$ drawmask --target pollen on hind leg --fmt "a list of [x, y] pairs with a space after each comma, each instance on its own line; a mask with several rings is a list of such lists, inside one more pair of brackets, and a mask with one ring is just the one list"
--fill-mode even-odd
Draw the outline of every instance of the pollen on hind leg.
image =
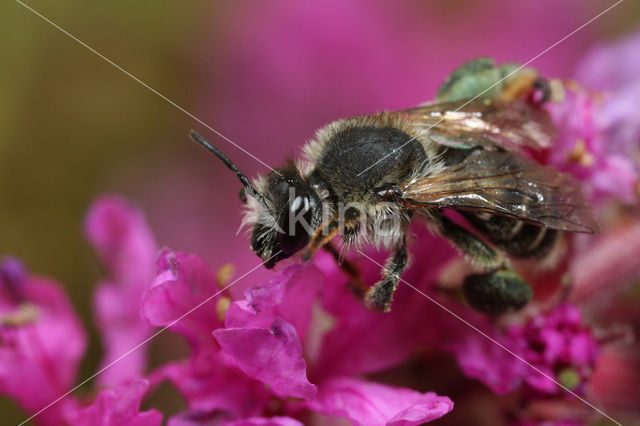
[[469, 275], [465, 280], [463, 288], [465, 296], [469, 304], [478, 310], [492, 314], [498, 314], [513, 310], [519, 310], [529, 302], [532, 297], [532, 292], [530, 287], [518, 274], [511, 270], [500, 270], [490, 273]]

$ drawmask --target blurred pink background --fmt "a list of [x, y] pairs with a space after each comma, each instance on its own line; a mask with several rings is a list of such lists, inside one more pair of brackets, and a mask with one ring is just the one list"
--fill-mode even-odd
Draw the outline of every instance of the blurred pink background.
[[[91, 5], [75, 0], [59, 4], [34, 0], [28, 4], [271, 166], [288, 154], [299, 155], [301, 146], [317, 128], [337, 118], [413, 106], [432, 98], [442, 79], [459, 64], [477, 56], [491, 56], [499, 60], [525, 63], [615, 3], [597, 0], [484, 1], [456, 0], [386, 2], [361, 0], [312, 2], [243, 0], [234, 2], [133, 4], [123, 1]], [[246, 174], [267, 173], [267, 169], [17, 4], [0, 5], [0, 15], [8, 17], [0, 32], [6, 48], [0, 78], [3, 99], [0, 114], [0, 254], [12, 253], [22, 258], [33, 271], [55, 277], [68, 287], [73, 302], [88, 324], [91, 317], [90, 292], [101, 273], [81, 233], [82, 219], [91, 200], [103, 192], [122, 193], [144, 209], [159, 245], [186, 252], [197, 252], [214, 267], [231, 262], [239, 275], [260, 263], [249, 249], [247, 236], [235, 234], [240, 224], [239, 183], [234, 175], [186, 137], [192, 127], [229, 155]], [[616, 38], [639, 27], [640, 5], [627, 0], [530, 64], [549, 77], [575, 76], [577, 60], [595, 43]], [[84, 365], [83, 377], [95, 370], [101, 348], [92, 329], [90, 356]], [[260, 269], [233, 288], [235, 292], [264, 280], [271, 272]], [[15, 419], [16, 410], [0, 402], [0, 420]]]

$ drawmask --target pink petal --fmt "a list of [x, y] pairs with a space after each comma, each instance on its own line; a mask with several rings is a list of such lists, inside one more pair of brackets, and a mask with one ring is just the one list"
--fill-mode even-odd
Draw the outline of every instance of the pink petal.
[[[10, 273], [16, 270], [10, 261], [7, 268], [4, 260], [0, 265], [0, 371], [0, 393], [14, 399], [27, 413], [35, 413], [68, 391], [75, 383], [79, 366], [87, 345], [86, 333], [70, 302], [58, 284], [48, 279], [30, 276], [24, 271], [20, 274]], [[50, 407], [39, 416], [39, 423], [44, 424], [55, 424], [65, 403], [72, 400], [68, 398]]]
[[246, 299], [232, 303], [225, 317], [225, 326], [229, 328], [240, 327], [270, 327], [271, 323], [279, 317], [294, 325], [299, 336], [303, 339], [310, 323], [313, 303], [317, 298], [318, 294], [324, 283], [324, 278], [319, 269], [310, 264], [303, 265], [297, 264], [287, 268], [266, 283], [251, 287], [244, 292]]
[[302, 355], [302, 347], [294, 326], [280, 318], [271, 323], [271, 328], [236, 328], [218, 329], [212, 333], [225, 352], [233, 358], [240, 369], [250, 377], [260, 380], [271, 388], [273, 392], [282, 397], [290, 396], [309, 400], [315, 398], [317, 388], [306, 379], [306, 363]]
[[[149, 323], [159, 326], [170, 326], [171, 330], [185, 336], [195, 351], [214, 343], [211, 337], [211, 331], [223, 325], [216, 313], [215, 305], [221, 296], [212, 297], [221, 291], [212, 272], [205, 262], [196, 256], [164, 250], [159, 254], [158, 265], [158, 275], [148, 290], [144, 292], [141, 301], [141, 314]], [[196, 309], [195, 308], [207, 299], [209, 300]]]
[[79, 426], [85, 425], [90, 426], [98, 425], [109, 426], [156, 426], [162, 423], [162, 414], [155, 409], [139, 412], [142, 399], [148, 388], [148, 381], [139, 379], [125, 385], [112, 389], [101, 391], [91, 405], [74, 411], [67, 412], [65, 416], [68, 423]]
[[[155, 266], [156, 244], [142, 213], [123, 198], [116, 196], [103, 196], [94, 202], [87, 214], [85, 221], [85, 230], [87, 237], [92, 244], [106, 271], [107, 279], [100, 283], [94, 296], [96, 322], [101, 333], [105, 350], [102, 366], [109, 364], [144, 340], [151, 333], [151, 327], [140, 318], [139, 301], [143, 292], [151, 283], [154, 276]], [[141, 347], [118, 362], [118, 367], [108, 369], [97, 378], [102, 386], [108, 386], [124, 383], [132, 378], [141, 377], [146, 368], [146, 347]]]
[[[479, 380], [494, 392], [500, 395], [513, 391], [521, 385], [523, 376], [527, 367], [524, 363], [489, 339], [470, 329], [456, 334], [444, 347], [449, 350], [455, 355], [459, 365], [465, 376]], [[495, 333], [491, 333], [492, 337], [511, 350], [518, 352], [515, 348], [519, 346], [516, 339], [512, 340], [499, 336]]]
[[637, 79], [640, 72], [640, 59], [637, 54], [640, 44], [640, 30], [615, 42], [601, 43], [590, 49], [580, 62], [576, 68], [577, 74], [577, 81], [587, 85], [591, 89], [603, 91], [620, 89]]
[[[147, 349], [143, 346], [129, 353], [129, 351], [143, 341], [150, 335], [151, 329], [147, 323], [140, 319], [139, 310], [126, 312], [128, 306], [139, 306], [140, 295], [127, 299], [128, 296], [123, 294], [123, 289], [116, 284], [103, 283], [95, 290], [94, 297], [97, 322], [99, 327], [104, 348], [104, 355], [100, 365], [103, 367], [117, 360], [117, 365], [104, 371], [97, 379], [102, 386], [113, 386], [124, 383], [132, 379], [141, 377], [145, 373], [147, 362]], [[128, 352], [126, 357], [121, 356]]]
[[[569, 171], [585, 182], [584, 189], [593, 202], [600, 198], [613, 197], [625, 203], [633, 203], [638, 198], [636, 189], [640, 175], [640, 165], [635, 156], [640, 130], [638, 110], [640, 103], [640, 81], [638, 70], [640, 63], [630, 52], [638, 49], [640, 31], [619, 42], [597, 47], [591, 51], [577, 69], [578, 77], [577, 81], [585, 87], [581, 91], [567, 86], [565, 100], [558, 104], [550, 104], [549, 109], [558, 130], [558, 137], [550, 153], [550, 162], [563, 171]], [[569, 159], [578, 142], [583, 143], [590, 156], [583, 164]]]
[[[555, 394], [561, 391], [559, 387], [556, 384], [555, 373], [549, 368], [543, 365], [540, 365], [536, 367], [546, 375], [543, 375], [532, 369], [530, 373], [525, 376], [524, 379], [529, 386], [539, 392], [545, 394]], [[553, 380], [549, 379], [550, 376]]]
[[389, 386], [347, 377], [336, 377], [322, 383], [319, 389], [318, 398], [309, 404], [311, 408], [322, 413], [347, 418], [355, 425], [392, 425], [403, 426], [418, 425], [441, 417], [451, 411], [454, 403], [447, 397], [438, 396], [434, 393], [422, 393], [408, 389]]
[[612, 154], [602, 159], [596, 173], [594, 173], [592, 180], [594, 188], [598, 193], [612, 195], [624, 202], [633, 203], [637, 196], [636, 190], [638, 182], [638, 173], [632, 161], [619, 155]]
[[157, 249], [153, 236], [141, 211], [122, 197], [113, 195], [107, 195], [99, 198], [93, 203], [88, 212], [85, 221], [85, 231], [87, 238], [94, 247], [101, 261], [107, 270], [111, 280], [132, 285], [140, 291], [148, 285], [150, 276], [152, 277]]
[[170, 363], [164, 366], [152, 376], [154, 380], [167, 378], [177, 388], [186, 400], [191, 411], [201, 413], [223, 413], [228, 418], [242, 418], [260, 415], [264, 406], [272, 395], [261, 382], [250, 378], [235, 366], [230, 364], [219, 352], [208, 351], [197, 358], [182, 363]]

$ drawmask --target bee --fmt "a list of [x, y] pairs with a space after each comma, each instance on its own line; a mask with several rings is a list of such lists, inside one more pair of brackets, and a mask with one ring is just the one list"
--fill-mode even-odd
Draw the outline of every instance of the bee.
[[304, 147], [304, 157], [296, 162], [290, 159], [266, 175], [251, 181], [221, 152], [192, 130], [191, 137], [221, 159], [239, 178], [243, 186], [240, 197], [247, 203], [243, 223], [251, 228], [251, 247], [268, 269], [301, 252], [308, 258], [319, 248], [326, 247], [339, 261], [343, 258], [332, 245], [332, 240], [339, 235], [345, 246], [369, 244], [392, 251], [380, 280], [369, 288], [359, 281], [357, 270], [347, 261], [340, 262], [353, 281], [366, 306], [377, 311], [389, 311], [396, 288], [407, 265], [407, 237], [410, 223], [416, 218], [426, 221], [432, 231], [442, 236], [475, 263], [479, 271], [466, 277], [463, 288], [467, 301], [480, 312], [499, 313], [522, 308], [532, 297], [531, 287], [513, 270], [508, 258], [540, 259], [548, 256], [562, 231], [596, 233], [597, 225], [576, 178], [534, 161], [535, 153], [551, 146], [555, 136], [554, 128], [543, 106], [551, 94], [548, 82], [532, 69], [510, 64], [497, 65], [491, 58], [480, 58], [461, 65], [441, 85], [434, 101], [413, 108], [337, 120], [320, 129]]

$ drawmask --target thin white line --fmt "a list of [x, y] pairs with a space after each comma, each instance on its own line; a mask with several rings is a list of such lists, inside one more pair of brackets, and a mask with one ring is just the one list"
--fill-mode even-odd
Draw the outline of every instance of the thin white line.
[[[197, 305], [181, 316], [162, 328], [152, 335], [144, 340], [128, 351], [78, 384], [56, 399], [22, 422], [17, 426], [21, 426], [28, 422], [85, 384], [142, 346], [166, 330], [171, 327], [197, 309], [214, 298], [221, 293], [260, 267], [263, 263], [262, 262], [220, 290]], [[279, 252], [270, 257], [267, 261], [281, 253]]]
[[[509, 77], [519, 71], [538, 58], [557, 46], [594, 21], [624, 1], [625, 0], [618, 0], [617, 2], [567, 35], [544, 50], [522, 65], [488, 87], [483, 91], [467, 101], [463, 104], [451, 112], [458, 111]], [[416, 139], [415, 136], [402, 145], [380, 159], [359, 173], [358, 177], [392, 154], [401, 149], [409, 143]], [[444, 117], [438, 121], [422, 131], [422, 133], [426, 132], [443, 121]]]
[[[512, 355], [537, 372], [553, 382], [560, 387], [602, 415], [617, 425], [621, 426], [623, 425], [609, 416], [600, 409], [578, 395], [552, 378], [548, 375], [494, 339], [440, 303], [409, 283], [405, 279], [400, 278], [401, 281], [436, 305], [480, 334], [507, 352]], [[360, 254], [387, 272], [392, 273], [388, 269], [361, 251], [357, 250]]]
[[271, 170], [275, 171], [274, 168], [261, 160], [206, 123], [199, 118], [168, 98], [141, 80], [94, 49], [35, 10], [21, 1], [22, 0], [15, 0], [21, 5], [32, 12], [75, 41], [134, 80], [144, 87], [158, 96], [188, 116], [207, 128], [218, 136]]

